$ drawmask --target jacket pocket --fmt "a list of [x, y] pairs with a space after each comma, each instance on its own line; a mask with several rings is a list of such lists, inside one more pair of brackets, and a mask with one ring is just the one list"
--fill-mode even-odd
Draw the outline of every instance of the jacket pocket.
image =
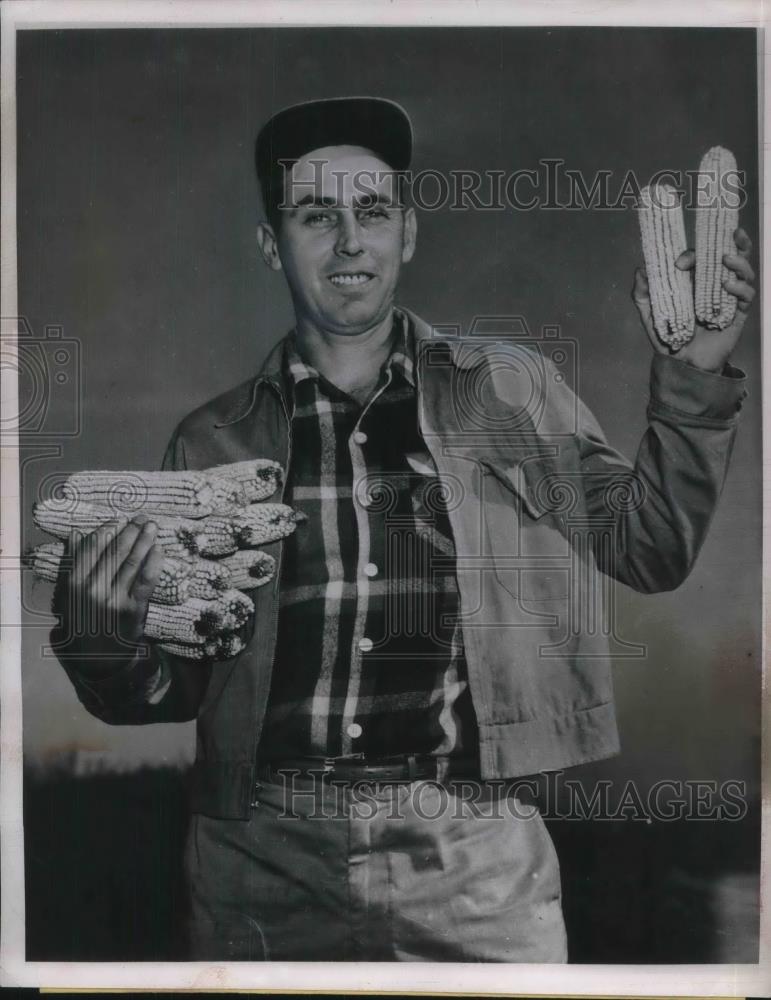
[[[564, 518], [541, 504], [522, 467], [511, 471], [482, 459], [482, 504], [488, 557], [500, 585], [518, 600], [519, 607], [525, 610], [534, 603], [540, 613], [558, 613], [566, 603], [570, 592], [572, 550], [566, 535]], [[553, 610], [544, 606], [549, 602], [555, 605]]]

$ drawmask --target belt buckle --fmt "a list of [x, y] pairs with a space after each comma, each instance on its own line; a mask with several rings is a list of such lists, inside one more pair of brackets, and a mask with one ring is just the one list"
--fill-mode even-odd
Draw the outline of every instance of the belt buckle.
[[323, 758], [323, 775], [327, 776], [331, 775], [333, 776], [338, 767], [345, 768], [346, 765], [364, 762], [365, 758], [365, 753], [357, 753], [346, 756], [338, 757], [331, 756]]

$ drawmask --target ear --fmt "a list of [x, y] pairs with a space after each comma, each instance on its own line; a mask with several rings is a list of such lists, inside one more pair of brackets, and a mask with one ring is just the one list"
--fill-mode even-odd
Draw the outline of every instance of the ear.
[[402, 262], [406, 263], [411, 260], [414, 254], [416, 245], [417, 223], [416, 214], [413, 207], [410, 207], [405, 210], [404, 219], [402, 254]]
[[272, 227], [267, 223], [260, 223], [257, 228], [257, 242], [264, 260], [268, 267], [275, 271], [281, 270], [282, 266], [279, 254], [276, 236]]

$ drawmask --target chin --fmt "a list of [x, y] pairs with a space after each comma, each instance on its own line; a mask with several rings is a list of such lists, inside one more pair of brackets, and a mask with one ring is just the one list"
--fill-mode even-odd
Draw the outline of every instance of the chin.
[[382, 321], [387, 312], [387, 308], [375, 312], [370, 308], [365, 309], [353, 307], [335, 315], [328, 315], [327, 320], [329, 328], [337, 330], [342, 333], [352, 334], [363, 333]]

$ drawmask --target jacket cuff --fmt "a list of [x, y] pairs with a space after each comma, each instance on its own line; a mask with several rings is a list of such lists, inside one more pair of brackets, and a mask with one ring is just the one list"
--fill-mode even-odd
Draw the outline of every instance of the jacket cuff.
[[131, 662], [114, 670], [108, 671], [91, 672], [88, 667], [74, 663], [68, 664], [66, 656], [59, 655], [60, 660], [78, 687], [87, 692], [92, 698], [104, 705], [121, 705], [149, 701], [165, 681], [163, 660], [158, 657], [152, 647], [146, 645], [144, 653], [141, 647]]
[[711, 372], [696, 367], [671, 355], [657, 354], [653, 356], [650, 380], [650, 396], [652, 404], [661, 403], [670, 409], [708, 420], [729, 421], [735, 418], [748, 394], [746, 387], [746, 374], [740, 369], [726, 362], [721, 373]]

